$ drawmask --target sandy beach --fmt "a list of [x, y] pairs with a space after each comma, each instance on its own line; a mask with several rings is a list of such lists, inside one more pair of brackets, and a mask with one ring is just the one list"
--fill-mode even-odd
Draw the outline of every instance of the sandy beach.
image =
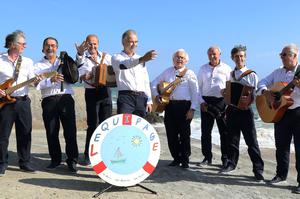
[[[291, 154], [291, 163], [288, 178], [285, 184], [277, 186], [271, 186], [264, 183], [255, 182], [252, 171], [252, 165], [246, 149], [241, 150], [240, 158], [237, 169], [232, 173], [226, 175], [218, 173], [220, 168], [220, 150], [218, 146], [213, 146], [213, 165], [204, 167], [199, 167], [195, 164], [203, 159], [201, 152], [199, 140], [192, 140], [192, 151], [190, 169], [183, 169], [179, 167], [171, 167], [167, 166], [172, 159], [167, 146], [167, 142], [164, 128], [159, 127], [157, 130], [160, 137], [161, 145], [161, 153], [160, 160], [153, 174], [140, 184], [157, 192], [157, 196], [137, 186], [125, 188], [114, 187], [110, 190], [102, 194], [99, 198], [165, 198], [229, 198], [233, 199], [244, 198], [256, 199], [261, 198], [299, 198], [299, 195], [291, 193], [292, 188], [297, 185], [294, 154]], [[10, 138], [9, 151], [9, 166], [4, 177], [0, 177], [0, 198], [14, 199], [23, 198], [45, 199], [56, 198], [91, 198], [109, 185], [98, 177], [91, 167], [78, 165], [78, 174], [73, 174], [69, 172], [65, 163], [64, 163], [54, 171], [49, 172], [44, 169], [50, 162], [45, 133], [40, 116], [40, 110], [39, 93], [31, 92], [34, 123], [34, 129], [32, 133], [32, 163], [37, 170], [36, 174], [19, 171], [16, 149], [15, 133], [13, 131]], [[81, 91], [76, 91], [76, 97], [77, 107], [78, 133], [77, 137], [81, 160], [84, 147], [85, 135], [85, 124], [84, 120], [85, 114], [83, 95], [82, 88]], [[275, 155], [274, 149], [262, 149], [262, 155], [265, 162], [265, 170], [264, 175], [267, 181], [274, 176], [276, 168]], [[62, 149], [64, 152], [64, 140], [61, 132], [60, 135]]]

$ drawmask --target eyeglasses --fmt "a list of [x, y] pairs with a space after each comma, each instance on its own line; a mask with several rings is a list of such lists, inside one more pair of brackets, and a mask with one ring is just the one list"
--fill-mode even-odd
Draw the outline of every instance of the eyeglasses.
[[287, 55], [291, 56], [295, 54], [293, 53], [289, 52], [291, 53], [281, 53], [279, 54], [281, 58], [288, 56]]
[[18, 42], [16, 43], [22, 46], [26, 46], [26, 42], [22, 43], [23, 42]]

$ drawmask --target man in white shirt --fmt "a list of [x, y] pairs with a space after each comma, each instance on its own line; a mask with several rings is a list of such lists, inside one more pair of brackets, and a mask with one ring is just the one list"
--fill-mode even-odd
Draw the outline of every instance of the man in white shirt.
[[112, 106], [111, 91], [109, 87], [105, 86], [99, 86], [95, 84], [92, 79], [96, 75], [92, 73], [94, 67], [98, 67], [98, 65], [103, 58], [103, 63], [107, 65], [111, 65], [111, 55], [105, 53], [98, 50], [99, 45], [99, 41], [98, 36], [94, 34], [91, 34], [86, 37], [86, 39], [81, 45], [77, 47], [77, 51], [76, 60], [79, 66], [79, 72], [80, 80], [84, 82], [85, 94], [86, 109], [87, 115], [87, 123], [88, 127], [87, 130], [85, 146], [84, 157], [83, 165], [90, 165], [90, 162], [88, 154], [89, 148], [90, 139], [97, 126], [112, 115]]
[[231, 68], [220, 60], [221, 51], [218, 46], [211, 46], [207, 51], [209, 61], [210, 62], [202, 66], [201, 66], [197, 77], [199, 85], [199, 99], [201, 115], [201, 147], [204, 158], [198, 165], [208, 165], [212, 164], [212, 139], [211, 135], [215, 119], [217, 124], [220, 136], [221, 155], [222, 165], [225, 168], [227, 164], [227, 130], [224, 117], [225, 117], [225, 107], [226, 107], [224, 99], [221, 94], [221, 90], [225, 88], [226, 82], [230, 80], [230, 76]]
[[[8, 165], [8, 147], [9, 139], [13, 125], [15, 125], [17, 144], [17, 149], [20, 169], [27, 172], [33, 172], [35, 171], [30, 164], [31, 137], [32, 127], [32, 120], [30, 100], [28, 96], [28, 84], [18, 89], [11, 94], [6, 92], [6, 87], [1, 87], [0, 92], [0, 100], [1, 104], [0, 113], [0, 166], [0, 176], [4, 176]], [[26, 47], [25, 34], [21, 31], [16, 31], [6, 36], [5, 47], [9, 50], [5, 53], [0, 55], [0, 84], [4, 84], [8, 80], [12, 78], [14, 79], [12, 85], [7, 86], [10, 88], [33, 78], [36, 84], [41, 78], [39, 77], [35, 77], [33, 67], [33, 62], [32, 60], [21, 55]], [[11, 96], [17, 101], [9, 101]]]
[[[229, 104], [226, 110], [226, 119], [228, 131], [228, 162], [226, 167], [221, 169], [220, 173], [227, 173], [231, 172], [236, 169], [237, 163], [238, 165], [239, 153], [240, 135], [242, 131], [242, 133], [248, 148], [248, 153], [250, 157], [252, 164], [252, 170], [254, 174], [255, 180], [260, 182], [264, 180], [263, 174], [264, 168], [264, 162], [263, 162], [258, 144], [255, 125], [254, 120], [254, 114], [251, 105], [253, 101], [258, 81], [258, 77], [254, 71], [250, 70], [246, 67], [246, 46], [239, 45], [234, 47], [231, 51], [231, 57], [235, 64], [235, 68], [232, 72], [230, 81], [243, 85], [248, 86], [253, 88], [251, 92], [244, 94], [240, 97], [241, 101], [241, 104], [244, 104], [243, 108], [241, 109], [237, 107], [232, 104]], [[225, 90], [224, 95], [228, 94], [229, 90]], [[235, 95], [232, 93], [238, 91], [236, 90], [231, 91], [231, 95]], [[240, 92], [236, 95], [240, 96]]]
[[[268, 103], [272, 105], [282, 99], [282, 96], [278, 99], [273, 91], [268, 89], [273, 86], [274, 83], [283, 82], [291, 84], [293, 89], [287, 91], [290, 92], [291, 90], [290, 96], [293, 101], [293, 105], [289, 106], [287, 110], [284, 114], [280, 121], [274, 123], [274, 132], [276, 151], [276, 159], [277, 163], [276, 174], [274, 178], [268, 183], [273, 184], [279, 184], [285, 182], [287, 177], [289, 168], [290, 146], [292, 137], [294, 141], [295, 153], [297, 175], [297, 179], [298, 185], [293, 192], [300, 194], [300, 122], [300, 83], [299, 76], [300, 68], [298, 60], [299, 52], [298, 47], [294, 44], [289, 44], [283, 48], [280, 54], [283, 66], [275, 70], [270, 74], [258, 83], [258, 95], [263, 94], [268, 102]], [[278, 105], [282, 103], [281, 101]]]
[[45, 78], [37, 85], [37, 89], [41, 90], [42, 98], [41, 106], [43, 111], [42, 115], [46, 131], [49, 154], [51, 158], [51, 163], [45, 168], [48, 170], [54, 170], [61, 164], [62, 158], [62, 154], [59, 139], [60, 122], [61, 122], [64, 130], [63, 132], [66, 145], [66, 152], [67, 158], [66, 162], [70, 171], [76, 173], [77, 171], [76, 165], [78, 157], [78, 149], [76, 137], [77, 132], [76, 128], [75, 109], [75, 104], [72, 96], [74, 92], [70, 84], [65, 81], [63, 76], [59, 68], [61, 61], [57, 56], [58, 42], [54, 37], [48, 37], [43, 42], [43, 52], [45, 56], [38, 62], [34, 65], [35, 73], [40, 74], [47, 72], [58, 71], [58, 74], [50, 78]]
[[189, 157], [191, 154], [190, 138], [191, 132], [190, 124], [193, 118], [195, 110], [198, 104], [198, 83], [197, 78], [194, 72], [186, 67], [186, 65], [189, 59], [188, 55], [184, 49], [178, 49], [173, 55], [173, 62], [174, 66], [170, 67], [163, 72], [156, 78], [151, 83], [152, 91], [154, 96], [157, 103], [161, 103], [161, 96], [158, 92], [157, 85], [161, 82], [168, 82], [170, 83], [175, 81], [175, 79], [180, 78], [181, 81], [176, 87], [170, 96], [170, 102], [166, 105], [165, 109], [164, 122], [166, 130], [168, 142], [169, 149], [172, 156], [174, 160], [168, 166], [178, 166], [181, 164], [181, 168], [189, 168]]
[[151, 112], [152, 108], [152, 103], [150, 86], [150, 82], [148, 72], [145, 63], [156, 58], [156, 52], [152, 50], [148, 52], [143, 56], [137, 55], [136, 50], [138, 42], [138, 38], [136, 32], [133, 30], [128, 30], [122, 34], [122, 42], [124, 49], [121, 53], [115, 54], [112, 58], [112, 64], [116, 77], [118, 92], [117, 109], [117, 113], [131, 113], [145, 118], [146, 112]]

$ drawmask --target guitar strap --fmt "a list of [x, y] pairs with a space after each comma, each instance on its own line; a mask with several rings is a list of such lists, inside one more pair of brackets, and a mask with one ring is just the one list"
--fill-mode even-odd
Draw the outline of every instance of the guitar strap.
[[[170, 84], [174, 83], [177, 79], [179, 79], [183, 78], [186, 73], [188, 69], [187, 67], [177, 75], [176, 74], [176, 79]], [[174, 84], [171, 88], [172, 88], [172, 93], [174, 91], [178, 84]]]
[[[292, 79], [298, 79], [296, 78], [300, 79], [299, 78], [298, 76], [300, 75], [300, 65], [298, 65], [294, 75], [294, 78]], [[295, 85], [293, 84], [291, 88], [292, 89], [294, 89]]]
[[14, 78], [13, 76], [15, 82], [16, 81], [17, 81], [19, 74], [21, 64], [22, 60], [22, 56], [20, 55], [18, 58], [15, 69], [14, 74]]

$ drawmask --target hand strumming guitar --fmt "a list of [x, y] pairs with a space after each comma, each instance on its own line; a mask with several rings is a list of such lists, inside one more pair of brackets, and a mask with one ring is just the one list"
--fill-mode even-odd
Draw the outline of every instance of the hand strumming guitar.
[[6, 96], [6, 94], [4, 90], [0, 89], [0, 98], [1, 98], [5, 96]]

